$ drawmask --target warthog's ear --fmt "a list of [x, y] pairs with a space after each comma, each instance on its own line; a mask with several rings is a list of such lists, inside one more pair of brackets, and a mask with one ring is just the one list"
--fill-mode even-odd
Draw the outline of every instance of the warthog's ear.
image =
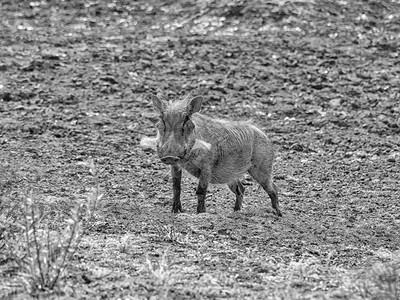
[[166, 105], [165, 101], [159, 98], [155, 95], [153, 94], [149, 94], [148, 99], [152, 101], [153, 102], [153, 106], [157, 113], [162, 114], [164, 112]]
[[203, 102], [203, 97], [201, 96], [196, 96], [196, 97], [191, 99], [188, 103], [187, 108], [189, 115], [193, 114], [194, 113], [198, 112], [201, 110], [202, 100]]

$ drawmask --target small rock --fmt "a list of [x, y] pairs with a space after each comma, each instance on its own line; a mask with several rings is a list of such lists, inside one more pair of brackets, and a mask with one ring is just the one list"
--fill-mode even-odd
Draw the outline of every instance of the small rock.
[[355, 152], [356, 156], [361, 158], [365, 158], [367, 157], [367, 153], [365, 151], [361, 150]]
[[111, 83], [112, 84], [117, 84], [118, 82], [115, 78], [115, 77], [108, 75], [109, 76], [104, 76], [100, 77], [100, 80]]
[[299, 178], [294, 176], [288, 175], [286, 178], [287, 181], [290, 182], [299, 182], [300, 180]]
[[332, 98], [329, 102], [330, 106], [335, 107], [339, 107], [341, 104], [341, 99], [337, 98], [333, 99]]
[[260, 116], [266, 116], [266, 113], [262, 111], [257, 111], [256, 110], [255, 115]]
[[1, 99], [6, 102], [9, 102], [13, 100], [13, 97], [10, 92], [5, 92], [0, 94], [0, 99]]
[[395, 162], [399, 160], [400, 160], [400, 153], [398, 152], [393, 152], [395, 153], [391, 153], [388, 157], [388, 159], [387, 157], [388, 162]]
[[290, 150], [298, 151], [301, 152], [305, 150], [305, 148], [302, 144], [296, 143], [290, 146]]

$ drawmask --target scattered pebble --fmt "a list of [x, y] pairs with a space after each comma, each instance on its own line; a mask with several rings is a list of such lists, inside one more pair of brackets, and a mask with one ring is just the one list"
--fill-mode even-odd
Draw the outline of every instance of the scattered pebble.
[[400, 153], [398, 152], [393, 152], [395, 153], [391, 153], [388, 157], [387, 159], [389, 162], [393, 162], [400, 161]]
[[333, 99], [332, 98], [329, 102], [330, 106], [335, 107], [339, 107], [341, 104], [341, 99], [337, 98]]

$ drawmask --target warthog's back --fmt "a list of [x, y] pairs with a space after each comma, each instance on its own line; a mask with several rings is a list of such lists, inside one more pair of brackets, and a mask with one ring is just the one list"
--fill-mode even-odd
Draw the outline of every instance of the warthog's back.
[[[202, 161], [211, 165], [212, 171], [211, 183], [226, 183], [231, 182], [237, 179], [250, 169], [257, 161], [264, 158], [266, 151], [273, 151], [269, 141], [263, 132], [249, 122], [236, 122], [211, 118], [197, 113], [191, 117], [196, 127], [195, 132], [195, 138], [210, 144], [209, 148], [203, 151], [208, 151], [208, 155], [201, 154], [203, 160], [208, 160], [208, 162]], [[184, 167], [191, 173], [196, 176], [195, 170], [189, 165]], [[197, 158], [197, 164], [201, 162]]]

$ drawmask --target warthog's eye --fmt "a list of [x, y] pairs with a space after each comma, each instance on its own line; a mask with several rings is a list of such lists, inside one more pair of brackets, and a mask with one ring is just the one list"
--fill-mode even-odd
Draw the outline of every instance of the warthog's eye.
[[182, 131], [183, 133], [190, 134], [194, 128], [195, 127], [193, 123], [190, 119], [191, 118], [187, 117], [186, 118], [183, 124]]
[[162, 120], [158, 120], [160, 121], [156, 123], [156, 127], [161, 131], [164, 131], [165, 129], [165, 124], [163, 120], [161, 119]]

